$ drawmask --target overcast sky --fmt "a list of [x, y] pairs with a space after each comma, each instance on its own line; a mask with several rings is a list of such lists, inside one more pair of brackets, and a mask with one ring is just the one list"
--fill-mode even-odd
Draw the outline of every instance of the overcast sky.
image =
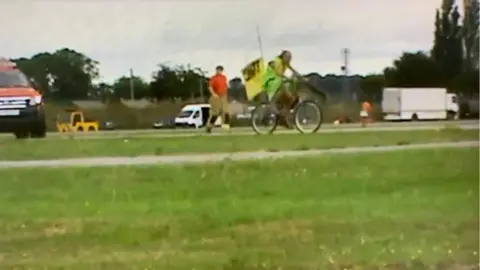
[[432, 42], [435, 9], [440, 6], [440, 0], [221, 0], [171, 0], [143, 1], [139, 0], [97, 1], [90, 0], [74, 1], [33, 1], [17, 0], [13, 1], [0, 1], [0, 55], [11, 58], [32, 55], [41, 51], [53, 51], [64, 46], [74, 49], [100, 62], [102, 80], [113, 81], [116, 77], [128, 74], [128, 69], [133, 68], [136, 74], [148, 79], [158, 63], [187, 64], [201, 67], [211, 74], [215, 65], [221, 64], [225, 66], [227, 75], [231, 77], [240, 75], [240, 70], [248, 61], [260, 55], [256, 34], [256, 23], [260, 26], [264, 55], [270, 59], [282, 49], [287, 48], [293, 52], [293, 66], [302, 72], [338, 73], [342, 61], [341, 48], [346, 47], [351, 48], [350, 72], [363, 74], [373, 72], [379, 72], [403, 51], [414, 50], [429, 50]]

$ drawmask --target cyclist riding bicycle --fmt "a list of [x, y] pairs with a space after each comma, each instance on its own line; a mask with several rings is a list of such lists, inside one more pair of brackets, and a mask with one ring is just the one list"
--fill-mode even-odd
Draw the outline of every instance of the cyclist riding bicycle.
[[284, 80], [288, 79], [285, 75], [285, 73], [288, 69], [292, 71], [294, 75], [301, 76], [296, 70], [291, 67], [291, 63], [292, 55], [290, 51], [284, 49], [274, 60], [270, 62], [263, 77], [263, 89], [267, 95], [269, 101], [281, 114], [285, 116], [293, 106], [295, 102], [297, 97], [290, 92], [288, 90], [285, 84], [284, 85]]

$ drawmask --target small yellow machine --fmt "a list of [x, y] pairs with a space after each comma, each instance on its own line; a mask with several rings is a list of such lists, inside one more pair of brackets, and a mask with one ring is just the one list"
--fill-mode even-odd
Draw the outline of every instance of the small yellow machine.
[[58, 132], [62, 133], [71, 132], [90, 132], [99, 130], [99, 125], [98, 121], [91, 120], [85, 119], [83, 112], [75, 110], [64, 110], [66, 111], [57, 115], [57, 120], [56, 124]]

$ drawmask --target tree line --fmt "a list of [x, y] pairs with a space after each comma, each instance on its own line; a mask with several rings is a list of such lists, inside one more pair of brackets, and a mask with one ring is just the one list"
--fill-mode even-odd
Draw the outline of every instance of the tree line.
[[[185, 99], [205, 95], [208, 81], [203, 70], [186, 65], [170, 66], [162, 64], [158, 65], [158, 69], [154, 72], [151, 80], [147, 81], [137, 76], [123, 76], [115, 80], [113, 85], [105, 82], [93, 83], [99, 79], [99, 63], [82, 53], [69, 48], [63, 48], [53, 52], [41, 52], [29, 58], [10, 59], [31, 79], [43, 93], [46, 99], [54, 100], [109, 99], [132, 98], [136, 99], [149, 98], [159, 99], [178, 98]], [[203, 88], [205, 93], [198, 91]]]
[[[442, 5], [436, 11], [434, 22], [435, 28], [432, 46], [430, 51], [405, 52], [380, 74], [358, 75], [346, 77], [329, 74], [324, 76], [314, 73], [308, 75], [319, 87], [330, 95], [340, 98], [355, 96], [360, 99], [370, 99], [379, 100], [383, 87], [445, 87], [454, 92], [469, 96], [479, 93], [479, 0], [464, 0], [463, 18], [461, 18], [459, 8], [455, 0], [443, 0]], [[118, 78], [112, 85], [104, 82], [97, 83], [100, 72], [98, 67], [99, 63], [82, 53], [69, 48], [63, 48], [53, 52], [42, 52], [28, 58], [10, 59], [36, 83], [47, 99], [58, 100], [93, 99], [111, 100], [112, 99], [147, 98], [159, 100], [172, 99], [205, 98], [208, 94], [208, 79], [203, 69], [189, 65], [173, 65], [159, 64], [149, 82], [137, 76], [125, 76]], [[245, 91], [241, 79], [237, 77], [230, 80], [230, 95], [237, 100], [245, 100]], [[349, 93], [340, 90], [346, 81], [348, 85]]]
[[460, 94], [471, 96], [479, 93], [479, 0], [463, 0], [463, 15], [462, 21], [460, 14], [459, 7], [456, 0], [443, 0], [442, 5], [436, 11], [434, 23], [433, 43], [430, 52], [419, 51], [415, 52], [404, 52], [399, 58], [394, 61], [392, 66], [385, 68], [382, 74], [374, 74], [366, 76], [361, 83], [362, 89], [367, 96], [378, 95], [383, 87], [443, 87]]

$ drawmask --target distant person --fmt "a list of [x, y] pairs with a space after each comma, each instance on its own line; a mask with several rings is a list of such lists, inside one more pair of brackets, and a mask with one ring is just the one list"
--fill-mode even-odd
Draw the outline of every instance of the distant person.
[[372, 107], [370, 103], [368, 101], [364, 101], [361, 106], [360, 116], [361, 120], [361, 123], [362, 127], [366, 127], [367, 125], [370, 121], [370, 116], [372, 111]]
[[209, 102], [211, 107], [209, 117], [206, 124], [206, 129], [207, 133], [211, 133], [211, 131], [215, 123], [219, 116], [222, 118], [222, 127], [226, 129], [230, 129], [230, 117], [229, 113], [228, 92], [228, 84], [226, 76], [223, 73], [224, 69], [223, 66], [216, 66], [216, 75], [212, 76], [209, 82], [209, 91], [211, 95]]

